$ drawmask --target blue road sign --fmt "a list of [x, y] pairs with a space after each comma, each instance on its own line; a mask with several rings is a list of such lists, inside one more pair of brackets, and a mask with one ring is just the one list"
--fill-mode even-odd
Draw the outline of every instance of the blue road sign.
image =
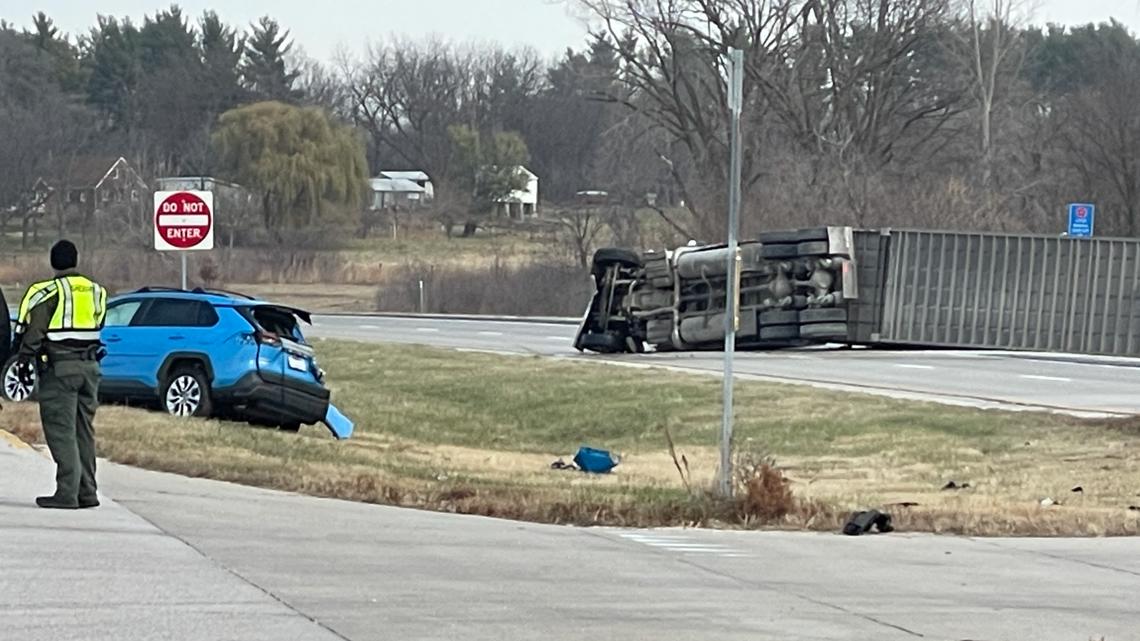
[[1095, 211], [1095, 205], [1084, 203], [1074, 203], [1069, 205], [1068, 235], [1074, 237], [1090, 237], [1093, 235]]

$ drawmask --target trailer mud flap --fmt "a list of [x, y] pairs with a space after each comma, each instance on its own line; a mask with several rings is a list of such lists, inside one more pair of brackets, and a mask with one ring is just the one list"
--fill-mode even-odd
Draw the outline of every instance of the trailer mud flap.
[[326, 425], [335, 438], [341, 440], [350, 438], [354, 430], [354, 423], [334, 406], [330, 403], [327, 408], [326, 415], [322, 422]]

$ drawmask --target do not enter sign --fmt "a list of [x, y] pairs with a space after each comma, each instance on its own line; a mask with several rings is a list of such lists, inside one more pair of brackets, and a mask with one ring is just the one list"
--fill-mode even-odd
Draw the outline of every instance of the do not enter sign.
[[154, 193], [154, 213], [155, 249], [169, 251], [212, 250], [213, 244], [213, 193], [208, 191], [166, 191]]

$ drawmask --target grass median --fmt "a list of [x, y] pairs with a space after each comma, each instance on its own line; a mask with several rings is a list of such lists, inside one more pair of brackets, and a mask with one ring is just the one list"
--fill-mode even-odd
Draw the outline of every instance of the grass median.
[[[345, 499], [547, 522], [646, 526], [685, 525], [837, 530], [852, 510], [874, 508], [889, 510], [900, 530], [991, 535], [1119, 535], [1140, 533], [1140, 478], [1140, 422], [1086, 420], [1041, 413], [975, 410], [755, 382], [737, 384], [737, 500], [726, 502], [711, 497], [720, 419], [720, 381], [711, 377], [524, 356], [513, 357], [430, 348], [321, 341], [316, 345], [338, 406], [358, 422], [354, 438], [338, 443], [320, 425], [289, 434], [232, 423], [176, 420], [154, 412], [104, 406], [97, 421], [100, 454], [113, 461], [170, 472]], [[558, 457], [568, 462], [582, 444], [607, 449], [621, 455], [621, 464], [608, 476], [550, 469]], [[0, 416], [0, 426], [30, 440], [40, 438], [33, 405], [9, 405]], [[942, 489], [950, 480], [966, 489]], [[1059, 504], [1042, 507], [1044, 497]]]

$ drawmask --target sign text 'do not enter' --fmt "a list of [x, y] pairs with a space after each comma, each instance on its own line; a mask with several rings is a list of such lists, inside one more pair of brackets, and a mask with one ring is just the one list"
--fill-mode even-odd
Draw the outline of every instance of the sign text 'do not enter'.
[[155, 249], [169, 251], [208, 250], [213, 249], [213, 230], [214, 216], [212, 191], [176, 191], [174, 192], [156, 192], [154, 202], [154, 215]]

